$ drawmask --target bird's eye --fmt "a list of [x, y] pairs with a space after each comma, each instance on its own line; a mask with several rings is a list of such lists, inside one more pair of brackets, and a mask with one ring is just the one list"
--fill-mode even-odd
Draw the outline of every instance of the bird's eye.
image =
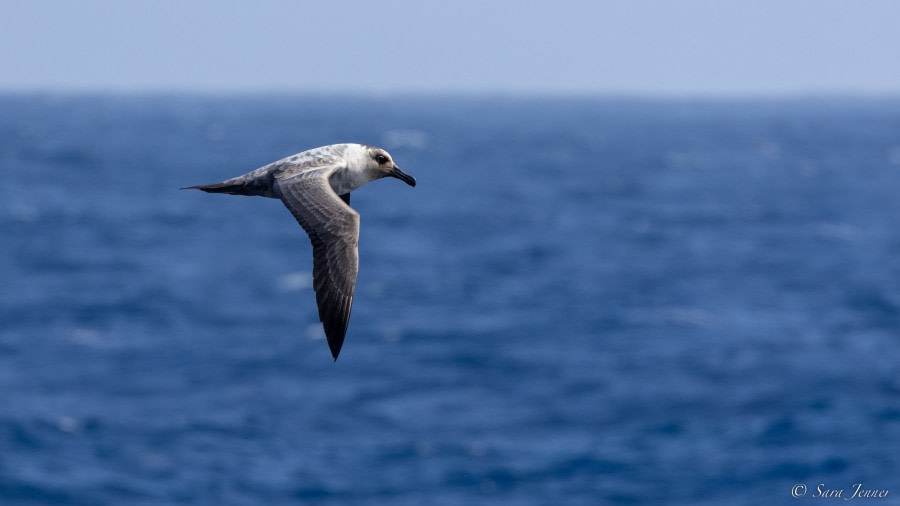
[[383, 164], [387, 162], [387, 158], [383, 155], [380, 155], [380, 154], [376, 156], [376, 160], [379, 164]]

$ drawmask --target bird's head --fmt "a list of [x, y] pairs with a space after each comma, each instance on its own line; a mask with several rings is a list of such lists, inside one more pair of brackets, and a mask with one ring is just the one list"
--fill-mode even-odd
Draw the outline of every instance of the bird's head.
[[381, 148], [371, 147], [367, 148], [368, 157], [366, 164], [366, 170], [376, 174], [377, 178], [390, 177], [394, 177], [403, 181], [412, 187], [416, 186], [416, 179], [402, 171], [394, 162], [390, 154]]

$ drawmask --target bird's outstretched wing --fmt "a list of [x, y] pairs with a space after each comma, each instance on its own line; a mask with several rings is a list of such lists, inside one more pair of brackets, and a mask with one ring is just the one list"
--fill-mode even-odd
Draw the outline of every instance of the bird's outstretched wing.
[[280, 198], [309, 236], [313, 247], [313, 276], [320, 321], [322, 322], [329, 347], [335, 360], [340, 352], [348, 326], [358, 269], [359, 214], [347, 205], [331, 188], [328, 177], [335, 167], [318, 167], [310, 170], [276, 175], [275, 185]]

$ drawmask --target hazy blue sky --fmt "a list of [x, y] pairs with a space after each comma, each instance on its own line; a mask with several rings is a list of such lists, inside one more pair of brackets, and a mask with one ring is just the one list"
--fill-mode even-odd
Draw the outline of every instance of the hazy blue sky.
[[0, 0], [0, 89], [78, 90], [341, 91], [372, 92], [443, 91], [541, 92], [546, 93], [592, 92], [679, 94], [900, 93], [900, 0], [708, 0], [496, 2], [462, 0], [435, 2], [407, 0], [363, 1], [95, 0], [64, 1]]

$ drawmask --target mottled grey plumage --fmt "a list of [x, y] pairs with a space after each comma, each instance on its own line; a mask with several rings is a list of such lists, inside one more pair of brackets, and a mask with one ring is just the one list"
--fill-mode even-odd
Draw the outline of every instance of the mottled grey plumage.
[[359, 214], [349, 206], [350, 192], [373, 180], [388, 176], [396, 177], [415, 187], [415, 179], [401, 171], [393, 162], [389, 154], [382, 149], [356, 144], [336, 144], [306, 151], [280, 160], [243, 175], [217, 183], [187, 187], [214, 193], [260, 196], [280, 199], [309, 236], [313, 247], [313, 277], [319, 314], [332, 355], [336, 361], [344, 340], [349, 321], [358, 269]]

